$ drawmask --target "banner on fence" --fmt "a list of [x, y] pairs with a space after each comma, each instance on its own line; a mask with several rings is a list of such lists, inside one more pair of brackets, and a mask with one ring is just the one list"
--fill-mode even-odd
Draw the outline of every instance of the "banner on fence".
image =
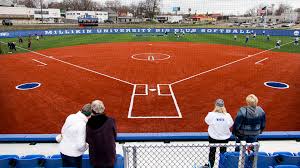
[[231, 29], [223, 28], [80, 28], [76, 29], [60, 29], [38, 30], [28, 30], [6, 31], [0, 31], [0, 38], [12, 38], [19, 37], [40, 35], [47, 36], [73, 35], [88, 34], [119, 34], [132, 33], [136, 34], [159, 33], [163, 33], [167, 32], [172, 33], [183, 33], [189, 34], [187, 33], [194, 34], [251, 34], [255, 33], [258, 35], [284, 36], [299, 36], [300, 30], [283, 30], [277, 29], [273, 30], [265, 29], [235, 29], [229, 28]]

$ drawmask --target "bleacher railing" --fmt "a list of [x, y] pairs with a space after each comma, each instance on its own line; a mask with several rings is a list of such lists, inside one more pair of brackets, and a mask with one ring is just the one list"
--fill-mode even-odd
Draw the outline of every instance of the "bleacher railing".
[[[155, 144], [147, 145], [143, 144], [131, 145], [123, 145], [124, 158], [124, 162], [125, 168], [211, 168], [256, 168], [257, 160], [257, 153], [259, 149], [259, 144], [257, 143], [247, 144], [244, 142], [240, 143], [228, 144], [159, 144]], [[215, 161], [213, 166], [210, 166], [209, 161], [209, 151], [210, 147], [216, 147]], [[220, 153], [220, 147], [226, 147], [226, 153]], [[235, 152], [236, 148], [240, 148], [237, 150], [240, 152]]]

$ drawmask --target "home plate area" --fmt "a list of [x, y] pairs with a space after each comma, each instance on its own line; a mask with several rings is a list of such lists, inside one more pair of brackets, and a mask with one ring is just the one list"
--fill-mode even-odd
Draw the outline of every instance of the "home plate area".
[[132, 96], [131, 97], [131, 101], [128, 114], [128, 118], [182, 118], [182, 116], [174, 94], [172, 88], [170, 84], [149, 84], [151, 85], [145, 84], [135, 84], [133, 90]]

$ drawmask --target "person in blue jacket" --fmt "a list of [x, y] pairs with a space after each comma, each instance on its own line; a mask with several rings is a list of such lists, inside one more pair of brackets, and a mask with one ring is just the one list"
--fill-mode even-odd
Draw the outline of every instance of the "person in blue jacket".
[[[266, 124], [266, 118], [264, 110], [259, 106], [257, 105], [258, 101], [258, 98], [253, 94], [251, 94], [246, 97], [247, 106], [241, 107], [237, 114], [237, 115], [234, 121], [233, 128], [232, 132], [235, 137], [237, 143], [240, 143], [241, 141], [245, 141], [249, 143], [257, 142], [259, 134], [261, 134], [265, 128]], [[237, 146], [236, 151], [239, 151], [239, 148]]]

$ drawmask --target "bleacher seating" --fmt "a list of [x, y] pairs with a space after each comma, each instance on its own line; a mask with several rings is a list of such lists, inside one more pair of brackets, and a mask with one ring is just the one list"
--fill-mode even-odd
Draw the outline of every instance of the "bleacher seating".
[[0, 168], [8, 168], [15, 165], [17, 163], [15, 163], [16, 161], [19, 157], [16, 155], [0, 155]]
[[[62, 162], [61, 155], [57, 154], [58, 155], [54, 155], [47, 157], [43, 155], [29, 155], [20, 157], [16, 155], [0, 155], [0, 168], [9, 168], [13, 167], [20, 168], [33, 168], [31, 167], [55, 168], [62, 167]], [[115, 164], [114, 168], [124, 168], [124, 157], [118, 154], [116, 156]], [[86, 155], [83, 155], [82, 164], [82, 168], [92, 168], [92, 167], [89, 160], [89, 155], [84, 154]]]
[[28, 155], [26, 156], [20, 157], [20, 158], [16, 160], [16, 168], [23, 168], [38, 167], [42, 167], [44, 165], [45, 157], [44, 155]]
[[277, 164], [280, 165], [295, 165], [300, 167], [300, 156], [296, 156], [292, 153], [288, 152], [274, 152], [273, 154], [276, 158]]
[[300, 168], [298, 166], [294, 165], [278, 165], [273, 168]]
[[61, 167], [62, 166], [62, 162], [61, 155], [57, 154], [59, 155], [55, 155], [45, 158], [45, 162], [44, 167], [47, 168]]
[[282, 155], [293, 156], [295, 155], [291, 152], [283, 151], [279, 151], [281, 152], [274, 152], [273, 155]]
[[219, 168], [238, 168], [239, 156], [239, 152], [225, 152], [224, 154], [220, 154]]
[[89, 159], [89, 155], [88, 154], [84, 154], [82, 158], [82, 168], [92, 168], [92, 164], [91, 166]]

